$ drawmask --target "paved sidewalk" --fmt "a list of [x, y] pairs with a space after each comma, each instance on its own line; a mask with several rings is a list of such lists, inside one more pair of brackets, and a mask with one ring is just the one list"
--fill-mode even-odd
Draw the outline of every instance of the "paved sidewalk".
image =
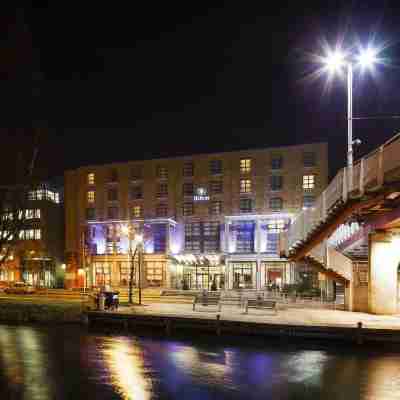
[[213, 306], [198, 306], [194, 312], [191, 304], [171, 304], [153, 303], [140, 306], [123, 306], [119, 308], [119, 313], [128, 313], [159, 316], [184, 317], [191, 317], [209, 319], [215, 319], [217, 314], [221, 315], [221, 320], [239, 321], [282, 324], [287, 325], [316, 326], [343, 327], [356, 327], [358, 322], [362, 322], [364, 328], [381, 329], [393, 329], [400, 330], [400, 314], [395, 316], [380, 316], [363, 313], [350, 312], [335, 310], [296, 308], [279, 309], [276, 315], [272, 312], [268, 310], [262, 310], [250, 309], [247, 315], [237, 306], [223, 306], [222, 311], [218, 314], [217, 307]]

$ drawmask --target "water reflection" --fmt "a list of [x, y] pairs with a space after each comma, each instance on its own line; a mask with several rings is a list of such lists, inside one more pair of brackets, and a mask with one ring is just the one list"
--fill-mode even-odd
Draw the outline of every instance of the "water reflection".
[[1, 368], [7, 378], [7, 382], [11, 387], [14, 393], [18, 394], [19, 398], [30, 400], [35, 399], [45, 400], [53, 398], [49, 380], [47, 374], [47, 369], [49, 365], [42, 342], [43, 338], [39, 332], [33, 328], [27, 327], [15, 328], [0, 326], [0, 350]]
[[152, 388], [152, 383], [150, 379], [146, 377], [146, 371], [144, 365], [142, 353], [137, 341], [126, 338], [115, 338], [107, 340], [101, 351], [110, 374], [110, 379], [111, 383], [124, 400], [147, 400], [151, 398]]
[[227, 346], [210, 339], [207, 343], [201, 342], [176, 341], [128, 336], [110, 336], [90, 334], [76, 327], [46, 328], [0, 326], [0, 399], [27, 400], [94, 399], [98, 400], [121, 399], [131, 400], [170, 399], [219, 399], [307, 399], [370, 399], [389, 400], [400, 399], [400, 354], [372, 350], [367, 347], [347, 348], [332, 346], [316, 349], [306, 349], [300, 345], [289, 345], [267, 342], [260, 346]]

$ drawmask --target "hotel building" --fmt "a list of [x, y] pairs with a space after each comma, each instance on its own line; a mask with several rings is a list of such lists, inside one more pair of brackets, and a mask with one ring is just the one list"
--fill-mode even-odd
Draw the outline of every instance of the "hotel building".
[[127, 225], [142, 235], [144, 252], [141, 273], [142, 285], [182, 289], [226, 289], [237, 288], [260, 289], [271, 283], [281, 285], [294, 281], [294, 267], [280, 256], [279, 232], [286, 229], [298, 211], [305, 207], [312, 207], [315, 199], [328, 183], [328, 149], [325, 143], [283, 147], [207, 154], [82, 167], [65, 173], [65, 212], [66, 230], [67, 286], [101, 286], [105, 284], [118, 287], [128, 285], [132, 265], [134, 284], [138, 282], [138, 269], [137, 257], [132, 257], [132, 237], [125, 234]]

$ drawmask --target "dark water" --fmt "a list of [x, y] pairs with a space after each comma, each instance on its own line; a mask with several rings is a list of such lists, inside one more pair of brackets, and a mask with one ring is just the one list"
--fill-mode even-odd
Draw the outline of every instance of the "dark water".
[[19, 399], [74, 399], [133, 399], [137, 400], [158, 399], [331, 399], [400, 399], [400, 353], [379, 349], [354, 349], [338, 345], [310, 347], [310, 344], [285, 344], [279, 341], [273, 342], [241, 345], [239, 341], [215, 342], [211, 337], [192, 340], [174, 340], [91, 333], [77, 327], [42, 328], [0, 325], [0, 400]]

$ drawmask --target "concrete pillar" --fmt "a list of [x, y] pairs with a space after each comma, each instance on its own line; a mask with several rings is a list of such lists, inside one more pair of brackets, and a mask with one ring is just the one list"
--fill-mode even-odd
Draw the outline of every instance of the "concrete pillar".
[[225, 253], [229, 253], [229, 221], [227, 220], [225, 220], [225, 229], [224, 240], [224, 244], [225, 250], [224, 248]]
[[255, 251], [257, 254], [260, 253], [261, 236], [260, 221], [257, 217], [256, 221], [255, 232]]
[[261, 263], [258, 259], [256, 262], [256, 289], [259, 290], [261, 289]]
[[377, 314], [395, 314], [398, 312], [397, 305], [397, 289], [398, 285], [397, 276], [397, 270], [400, 257], [399, 244], [400, 246], [400, 239], [387, 232], [376, 232], [369, 235], [369, 268], [368, 308], [370, 313]]

